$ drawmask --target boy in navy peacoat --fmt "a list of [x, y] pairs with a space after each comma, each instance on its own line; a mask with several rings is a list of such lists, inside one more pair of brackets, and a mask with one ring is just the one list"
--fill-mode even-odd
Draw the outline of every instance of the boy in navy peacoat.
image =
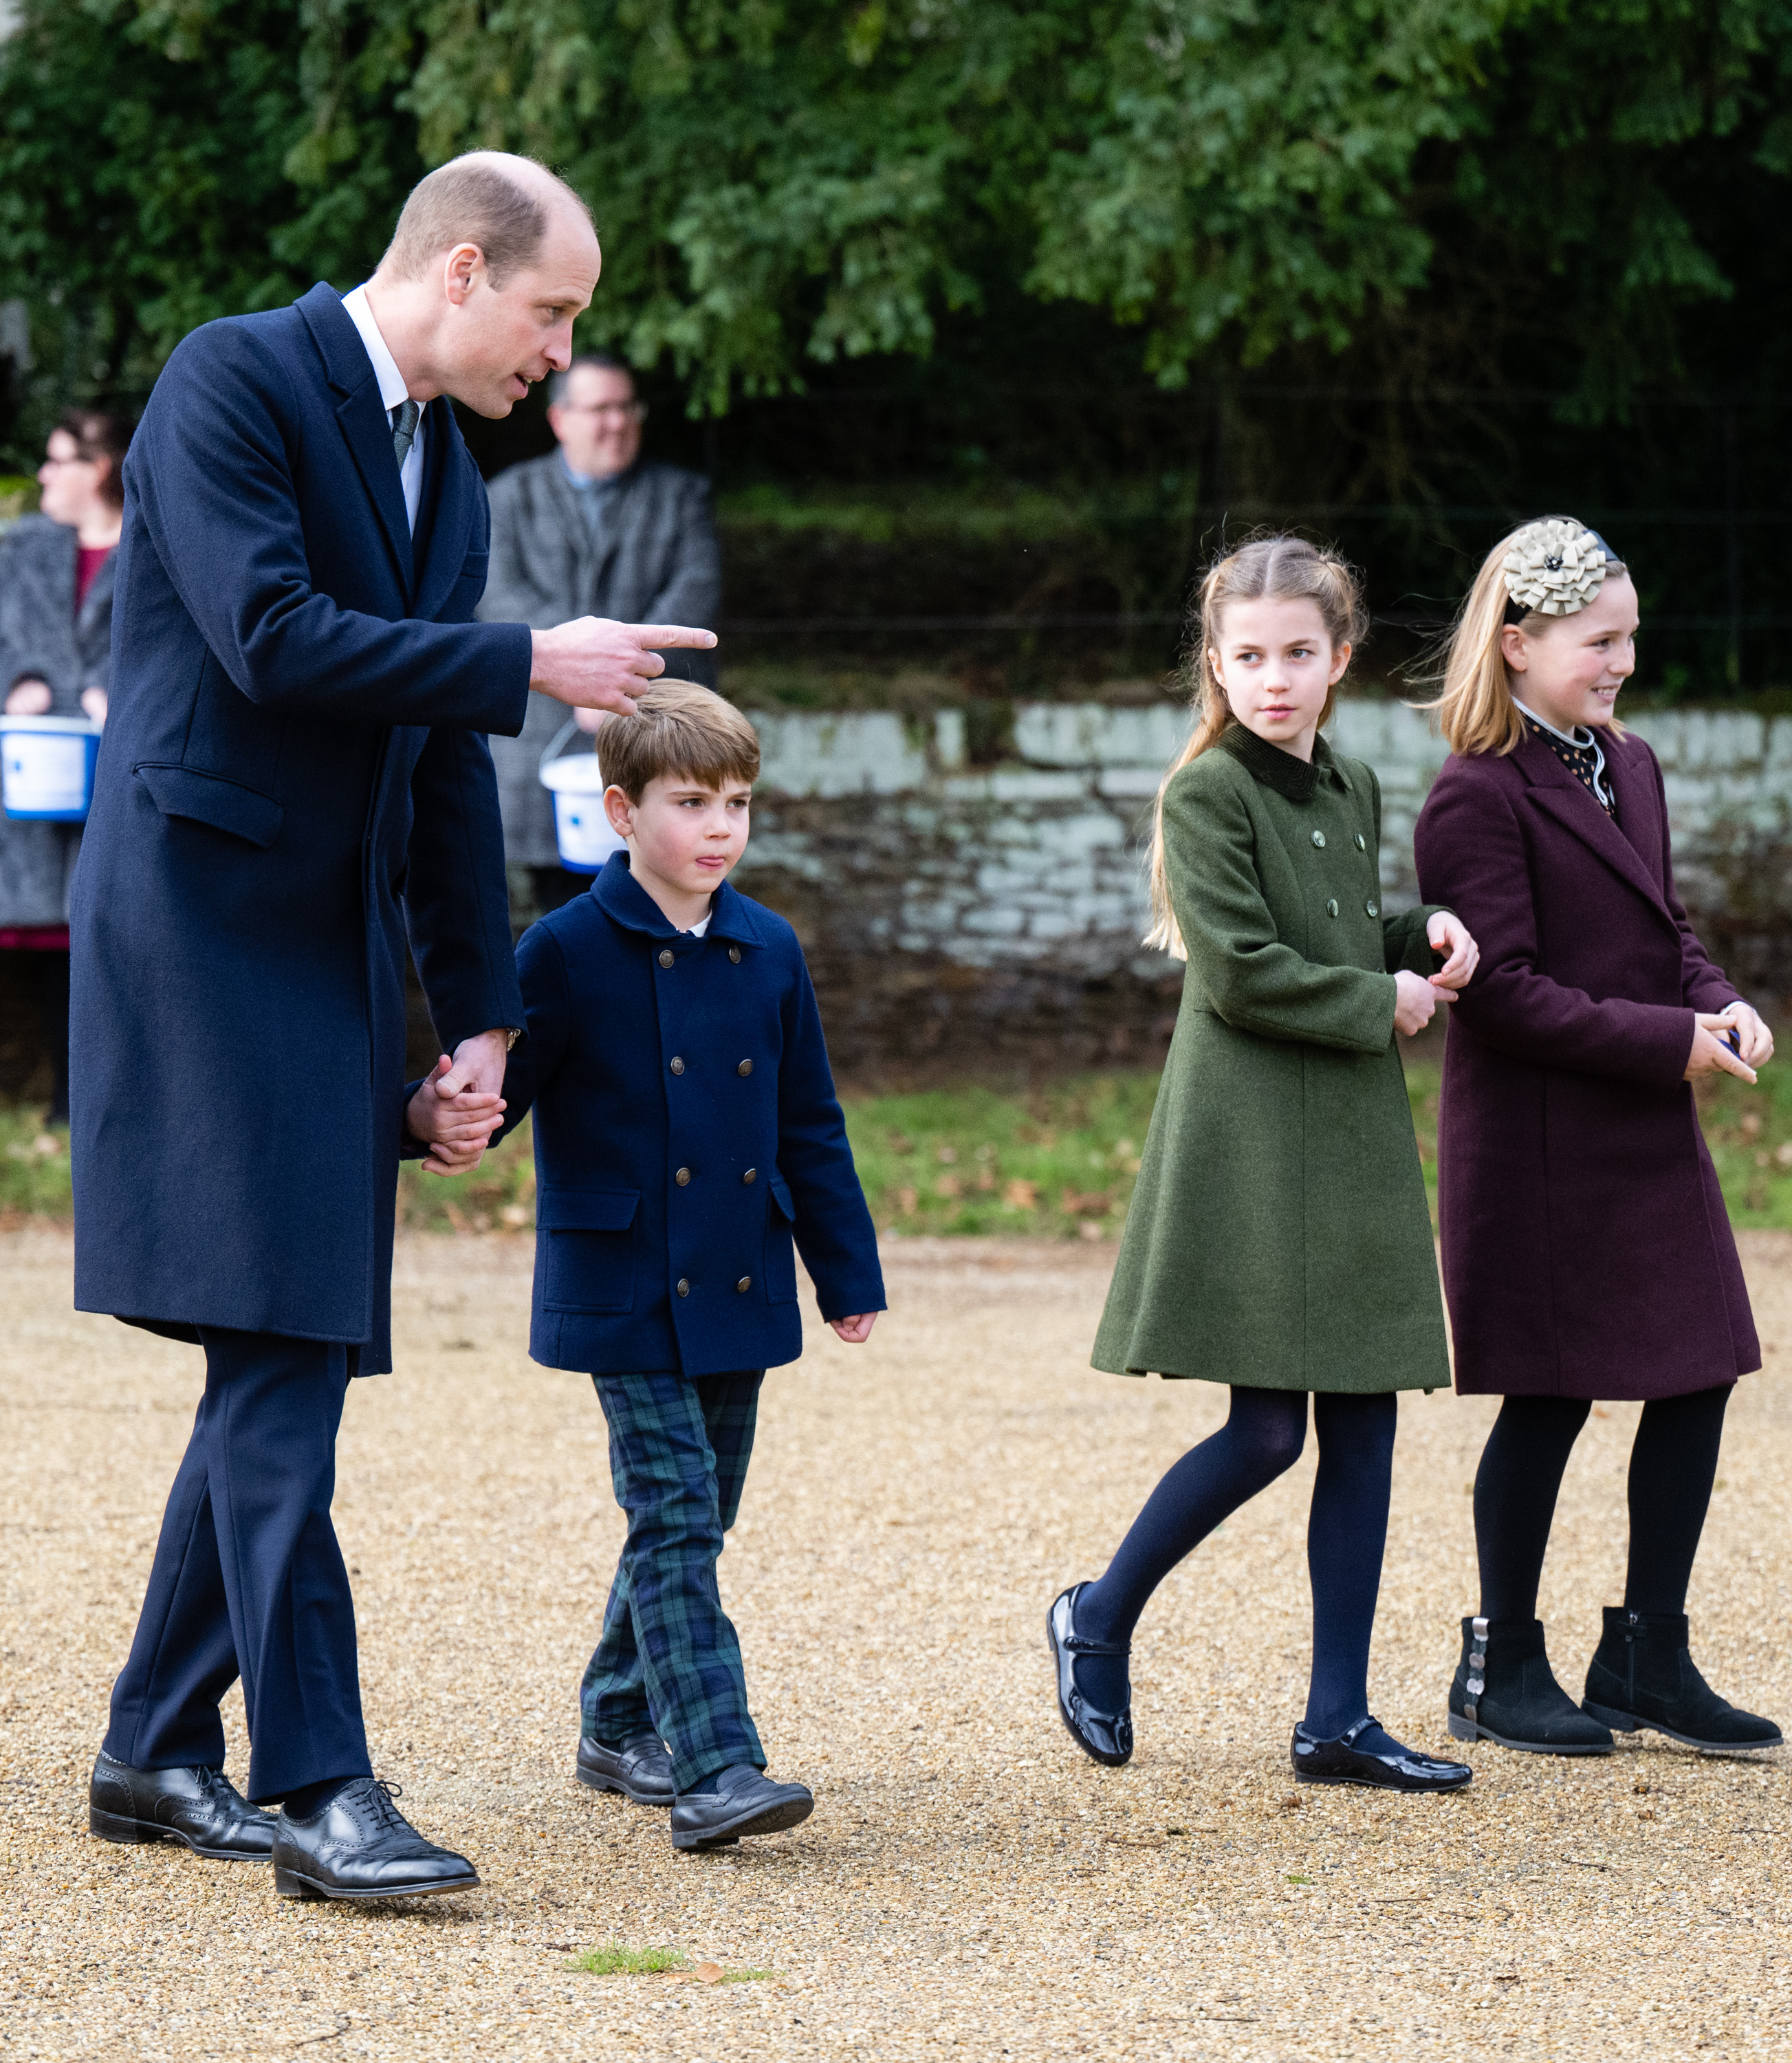
[[[629, 1526], [597, 1649], [583, 1681], [578, 1774], [588, 1784], [673, 1808], [674, 1845], [702, 1848], [797, 1824], [814, 1804], [802, 1785], [771, 1784], [747, 1703], [737, 1639], [718, 1599], [715, 1564], [741, 1499], [762, 1372], [802, 1353], [796, 1250], [814, 1282], [822, 1317], [849, 1342], [862, 1341], [885, 1301], [874, 1229], [856, 1174], [802, 949], [788, 923], [735, 891], [725, 879], [744, 848], [758, 742], [745, 718], [707, 689], [661, 681], [600, 734], [609, 811], [630, 849], [612, 857], [585, 895], [530, 927], [516, 950], [527, 1023], [505, 1077], [503, 1135], [534, 1108], [537, 1236], [530, 1354], [544, 1365], [591, 1371], [610, 1428], [613, 1478]], [[482, 1115], [476, 1098], [436, 1109], [427, 1084], [412, 1103], [412, 1129], [428, 1138]]]

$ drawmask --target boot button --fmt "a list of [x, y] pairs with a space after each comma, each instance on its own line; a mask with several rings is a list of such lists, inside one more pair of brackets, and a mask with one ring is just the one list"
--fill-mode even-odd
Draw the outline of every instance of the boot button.
[[674, 1056], [669, 1062], [670, 1071], [675, 1075], [681, 1075], [685, 1071], [685, 1063], [681, 1057]]
[[681, 1278], [677, 1284], [677, 1293], [681, 1298], [689, 1297], [689, 1285], [687, 1278]]
[[743, 1276], [737, 1281], [736, 1287], [738, 1293], [743, 1293], [748, 1291], [752, 1285], [750, 1277]]
[[739, 947], [736, 945], [730, 945], [728, 950], [728, 955], [731, 963], [737, 965], [740, 963], [741, 955]]
[[737, 1072], [739, 1076], [744, 1077], [750, 1076], [753, 1071], [753, 1062], [749, 1058], [741, 1061], [738, 1064]]
[[658, 963], [662, 968], [670, 968], [674, 963], [674, 955], [670, 948], [661, 949], [658, 955]]
[[688, 1167], [681, 1167], [676, 1171], [674, 1180], [680, 1187], [689, 1185], [691, 1177], [691, 1173]]
[[757, 1169], [750, 1168], [743, 1172], [741, 1178], [743, 1184], [750, 1184], [755, 1181], [757, 1175]]

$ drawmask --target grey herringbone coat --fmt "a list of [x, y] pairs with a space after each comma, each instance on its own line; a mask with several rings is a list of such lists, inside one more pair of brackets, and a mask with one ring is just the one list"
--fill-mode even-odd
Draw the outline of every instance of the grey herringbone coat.
[[[103, 562], [77, 616], [74, 608], [78, 540], [74, 529], [30, 514], [0, 537], [0, 700], [21, 678], [46, 679], [53, 693], [52, 714], [78, 717], [83, 688], [110, 686], [111, 609], [116, 553]], [[78, 826], [0, 820], [0, 927], [58, 926], [67, 922], [69, 883], [80, 836]]]
[[[480, 618], [547, 628], [582, 615], [714, 629], [721, 601], [721, 566], [708, 482], [695, 473], [657, 461], [638, 460], [617, 483], [608, 500], [600, 535], [593, 540], [558, 452], [511, 468], [491, 483], [492, 555]], [[551, 866], [558, 863], [551, 800], [538, 782], [538, 761], [569, 712], [548, 697], [536, 695], [520, 737], [489, 739], [498, 778], [508, 861], [513, 865]], [[668, 674], [714, 685], [714, 662], [706, 653], [668, 652]]]

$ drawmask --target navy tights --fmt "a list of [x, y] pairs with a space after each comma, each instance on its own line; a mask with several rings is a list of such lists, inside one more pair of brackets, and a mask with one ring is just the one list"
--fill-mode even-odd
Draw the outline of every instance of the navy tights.
[[[1387, 1527], [1397, 1405], [1394, 1393], [1319, 1395], [1312, 1400], [1320, 1454], [1308, 1531], [1308, 1560], [1314, 1607], [1314, 1651], [1305, 1725], [1317, 1738], [1333, 1739], [1368, 1715], [1367, 1668]], [[1082, 1590], [1075, 1611], [1077, 1633], [1103, 1641], [1127, 1642], [1152, 1593], [1167, 1574], [1230, 1514], [1292, 1466], [1303, 1450], [1308, 1394], [1234, 1387], [1227, 1424], [1176, 1462], [1153, 1490], [1102, 1578]], [[1125, 1657], [1080, 1657], [1075, 1665], [1077, 1685], [1097, 1707], [1119, 1710], [1131, 1695]]]

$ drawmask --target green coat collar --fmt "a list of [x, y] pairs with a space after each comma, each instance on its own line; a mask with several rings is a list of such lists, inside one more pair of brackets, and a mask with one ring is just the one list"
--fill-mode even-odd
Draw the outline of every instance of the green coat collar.
[[1308, 764], [1257, 735], [1235, 720], [1215, 742], [1216, 747], [1228, 751], [1260, 782], [1297, 805], [1311, 802], [1321, 776], [1328, 777], [1336, 786], [1344, 786], [1331, 748], [1324, 738], [1316, 739], [1313, 761]]

